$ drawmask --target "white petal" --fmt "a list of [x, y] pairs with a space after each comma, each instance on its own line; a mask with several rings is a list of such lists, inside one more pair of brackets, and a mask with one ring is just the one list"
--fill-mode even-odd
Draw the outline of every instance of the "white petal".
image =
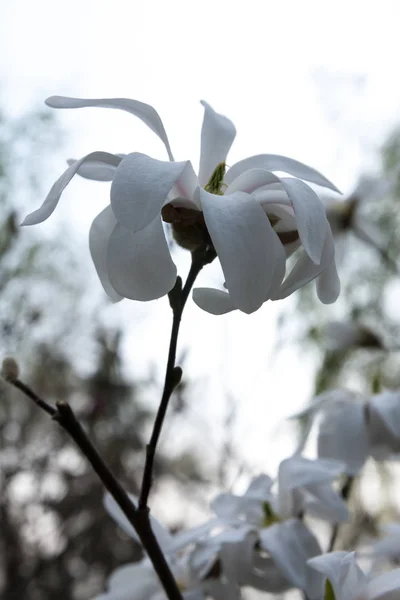
[[202, 538], [207, 534], [215, 527], [221, 523], [216, 519], [211, 519], [203, 524], [188, 530], [183, 530], [175, 534], [174, 534], [169, 551], [174, 553], [195, 542], [201, 542]]
[[281, 171], [304, 180], [317, 184], [337, 192], [340, 192], [332, 183], [316, 170], [290, 158], [278, 155], [270, 154], [262, 154], [247, 158], [233, 165], [226, 174], [225, 181], [228, 184], [232, 183], [237, 177], [247, 170], [258, 168], [273, 171]]
[[276, 175], [265, 169], [251, 169], [244, 172], [235, 179], [232, 182], [225, 191], [226, 194], [232, 193], [238, 191], [242, 191], [251, 194], [256, 190], [268, 184], [274, 184], [279, 181]]
[[349, 554], [343, 551], [337, 551], [312, 558], [308, 563], [310, 567], [325, 575], [332, 585], [335, 595], [335, 600], [354, 600], [360, 596], [365, 591], [366, 579], [364, 574], [356, 563], [354, 553]]
[[99, 99], [81, 99], [57, 96], [51, 96], [44, 102], [52, 108], [67, 109], [90, 107], [94, 107], [118, 109], [128, 112], [142, 120], [161, 140], [165, 145], [170, 161], [174, 160], [163, 124], [160, 117], [157, 112], [152, 106], [136, 100], [121, 98]]
[[181, 178], [187, 179], [186, 171], [193, 171], [189, 162], [169, 162], [159, 161], [140, 153], [133, 153], [126, 156], [121, 162], [116, 171], [111, 187], [111, 204], [117, 220], [125, 227], [134, 231], [140, 231], [155, 219], [159, 215], [171, 189], [178, 183]]
[[311, 516], [333, 523], [339, 523], [349, 521], [349, 511], [346, 503], [338, 493], [332, 488], [330, 483], [320, 484], [307, 486], [307, 492], [312, 495], [306, 494], [304, 504], [304, 511]]
[[130, 592], [131, 598], [134, 593], [136, 599], [138, 593], [145, 589], [149, 594], [158, 590], [160, 586], [159, 585], [156, 574], [152, 566], [146, 559], [137, 563], [124, 565], [114, 570], [109, 578], [107, 583], [113, 598], [116, 592], [125, 591]]
[[300, 256], [292, 270], [287, 277], [278, 291], [271, 299], [276, 300], [282, 299], [287, 297], [295, 291], [317, 277], [329, 266], [330, 266], [334, 257], [334, 247], [333, 240], [331, 235], [327, 235], [326, 238], [320, 264], [318, 265], [314, 264], [310, 258], [304, 250], [300, 250]]
[[270, 553], [275, 563], [285, 577], [293, 586], [298, 587], [307, 593], [307, 597], [314, 598], [318, 598], [320, 594], [317, 592], [322, 592], [322, 577], [314, 575], [307, 564], [308, 559], [322, 552], [316, 539], [306, 526], [300, 521], [296, 519], [292, 519], [283, 523], [273, 525], [260, 531], [260, 538], [261, 546]]
[[63, 191], [80, 168], [86, 161], [98, 161], [116, 167], [122, 161], [118, 156], [104, 152], [94, 152], [87, 155], [81, 159], [73, 163], [53, 185], [44, 202], [41, 207], [28, 215], [23, 222], [22, 225], [32, 225], [40, 223], [44, 221], [52, 214], [56, 207]]
[[394, 437], [400, 439], [400, 392], [386, 390], [383, 392], [374, 396], [370, 399], [369, 403], [378, 414], [385, 425]]
[[293, 502], [292, 491], [298, 488], [303, 488], [309, 485], [331, 482], [337, 476], [344, 471], [345, 465], [337, 461], [323, 460], [310, 460], [298, 455], [295, 455], [287, 459], [283, 460], [280, 464], [278, 472], [278, 494], [279, 514], [284, 517], [292, 516]]
[[384, 600], [398, 600], [400, 593], [400, 569], [398, 568], [382, 574], [373, 579], [367, 586], [368, 594], [368, 600], [377, 600], [384, 597]]
[[134, 233], [118, 224], [111, 235], [107, 250], [107, 269], [111, 285], [120, 295], [134, 300], [147, 301], [159, 298], [167, 294], [175, 284], [176, 278], [176, 267], [171, 258], [162, 225], [161, 219], [158, 217], [141, 231]]
[[[239, 177], [228, 187], [226, 192], [239, 190], [243, 187], [243, 191], [254, 192], [255, 197], [264, 207], [266, 212], [270, 212], [269, 203], [279, 203], [279, 189], [272, 192], [266, 188], [262, 191], [254, 191], [261, 186], [274, 182], [279, 183], [287, 195], [293, 208], [299, 237], [305, 250], [315, 264], [319, 264], [325, 240], [329, 226], [324, 205], [311, 187], [299, 179], [291, 178], [281, 178], [270, 172], [260, 169], [253, 169], [244, 173]], [[284, 200], [282, 204], [288, 204]]]
[[228, 288], [233, 304], [246, 313], [251, 313], [258, 309], [267, 298], [271, 286], [275, 265], [275, 243], [273, 230], [262, 208], [250, 195], [240, 192], [229, 195], [219, 196], [200, 190], [200, 199], [206, 224], [222, 267]]
[[196, 305], [205, 311], [215, 315], [222, 315], [237, 309], [233, 304], [229, 294], [224, 291], [212, 288], [195, 288], [193, 291], [193, 299]]
[[[116, 166], [111, 165], [97, 160], [98, 161], [86, 161], [79, 169], [77, 174], [84, 178], [91, 180], [107, 182], [112, 180], [115, 174]], [[70, 166], [76, 162], [76, 159], [68, 159], [66, 163]], [[126, 155], [122, 154], [115, 155], [122, 159]]]
[[245, 496], [256, 498], [264, 501], [268, 501], [271, 496], [271, 489], [273, 484], [273, 480], [268, 476], [264, 474], [261, 474], [253, 479], [250, 484], [245, 494]]
[[361, 402], [351, 403], [342, 401], [326, 405], [323, 409], [324, 415], [320, 425], [318, 436], [318, 456], [322, 458], [335, 459], [344, 462], [347, 466], [346, 472], [351, 475], [357, 475], [364, 464], [369, 452], [369, 445], [367, 425], [366, 426], [364, 406]]
[[225, 160], [236, 135], [236, 130], [232, 122], [226, 117], [214, 111], [210, 105], [203, 100], [201, 103], [204, 107], [204, 116], [201, 134], [201, 151], [200, 156], [199, 179], [200, 185], [204, 186], [208, 181], [214, 170], [217, 165]]
[[[260, 169], [254, 169], [244, 173], [229, 186], [226, 193], [243, 187], [245, 191], [254, 192], [255, 197], [264, 207], [266, 212], [270, 212], [269, 203], [279, 203], [279, 189], [272, 192], [267, 188], [262, 191], [253, 191], [264, 184], [278, 182], [286, 193], [293, 208], [299, 237], [305, 250], [315, 264], [319, 264], [325, 240], [329, 226], [324, 205], [311, 187], [299, 179], [291, 178], [281, 178], [270, 172]], [[288, 204], [284, 200], [283, 204]]]
[[292, 203], [296, 219], [297, 227], [302, 244], [307, 253], [315, 264], [320, 263], [327, 232], [329, 228], [324, 206], [318, 196], [309, 186], [299, 179], [289, 178], [282, 178], [281, 182]]
[[112, 232], [117, 224], [117, 222], [110, 206], [108, 206], [95, 218], [91, 226], [89, 234], [89, 245], [91, 254], [97, 273], [105, 291], [112, 300], [116, 302], [123, 298], [115, 291], [110, 282], [107, 269], [106, 260], [108, 243]]
[[321, 302], [325, 304], [330, 304], [335, 302], [339, 296], [341, 288], [340, 281], [337, 271], [335, 260], [333, 260], [330, 266], [329, 266], [316, 278], [317, 294]]
[[[104, 496], [103, 501], [105, 508], [110, 515], [123, 530], [138, 543], [141, 544], [140, 540], [135, 530], [128, 520], [119, 506], [108, 491]], [[173, 544], [173, 537], [161, 523], [150, 514], [151, 527], [163, 551], [169, 551]], [[131, 500], [133, 505], [137, 507], [137, 498], [129, 494]]]

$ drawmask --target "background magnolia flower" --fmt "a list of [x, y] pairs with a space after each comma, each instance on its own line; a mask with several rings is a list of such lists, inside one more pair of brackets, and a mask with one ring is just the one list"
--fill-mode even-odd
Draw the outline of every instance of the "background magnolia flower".
[[[347, 553], [343, 551], [337, 551], [312, 558], [308, 562], [309, 566], [325, 575], [331, 584], [334, 592], [334, 600], [397, 600], [400, 596], [400, 569], [396, 569], [392, 571], [379, 575], [373, 578], [367, 577], [357, 564], [355, 557], [355, 553]], [[324, 594], [319, 599], [324, 600]]]
[[260, 529], [270, 526], [273, 522], [292, 518], [306, 513], [312, 516], [335, 523], [348, 520], [348, 510], [346, 504], [340, 496], [333, 488], [333, 483], [338, 476], [343, 473], [346, 467], [344, 463], [336, 460], [327, 460], [323, 459], [311, 460], [296, 454], [291, 457], [282, 461], [279, 466], [277, 481], [277, 494], [272, 493], [273, 481], [266, 475], [260, 475], [252, 480], [248, 489], [242, 496], [226, 493], [218, 495], [210, 505], [218, 519], [233, 525], [247, 524]]
[[309, 414], [311, 419], [318, 413], [323, 414], [319, 426], [317, 443], [319, 457], [338, 460], [345, 464], [347, 474], [356, 475], [360, 471], [366, 460], [370, 455], [377, 460], [382, 460], [393, 457], [400, 452], [400, 392], [387, 390], [368, 398], [364, 398], [346, 389], [329, 391], [316, 398], [313, 404], [296, 416]]
[[[176, 279], [176, 268], [172, 260], [164, 232], [163, 221], [169, 223], [177, 242], [192, 251], [201, 247], [214, 249], [221, 263], [225, 279], [225, 291], [208, 288], [195, 288], [193, 298], [200, 307], [215, 314], [221, 314], [237, 308], [247, 313], [255, 311], [266, 301], [284, 298], [317, 277], [317, 291], [321, 300], [328, 303], [336, 300], [340, 287], [335, 264], [332, 234], [323, 205], [314, 190], [302, 180], [336, 190], [335, 186], [314, 169], [286, 157], [266, 154], [251, 157], [234, 164], [225, 174], [225, 161], [236, 134], [235, 128], [229, 119], [217, 113], [205, 102], [201, 139], [201, 154], [198, 177], [189, 161], [175, 162], [160, 116], [151, 106], [134, 100], [122, 99], [85, 100], [55, 96], [48, 99], [47, 104], [55, 108], [77, 108], [91, 106], [122, 109], [140, 118], [163, 141], [170, 162], [159, 161], [142, 154], [115, 155], [104, 152], [94, 152], [72, 163], [52, 188], [42, 206], [25, 218], [24, 225], [38, 224], [48, 218], [55, 209], [63, 191], [76, 172], [89, 179], [112, 181], [110, 203], [94, 220], [89, 235], [90, 250], [97, 272], [105, 290], [113, 300], [125, 298], [146, 301], [161, 297], [171, 291]], [[292, 270], [285, 279], [286, 259], [298, 248], [300, 252]], [[285, 172], [293, 177], [278, 177], [273, 171]]]

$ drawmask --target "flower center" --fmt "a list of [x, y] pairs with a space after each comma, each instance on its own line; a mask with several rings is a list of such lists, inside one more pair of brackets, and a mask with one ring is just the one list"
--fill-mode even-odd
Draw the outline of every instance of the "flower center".
[[203, 214], [201, 211], [184, 207], [177, 207], [167, 203], [162, 209], [161, 213], [163, 221], [171, 224], [174, 239], [180, 246], [188, 250], [193, 251], [202, 246], [211, 245], [211, 240], [205, 222]]
[[225, 177], [226, 163], [222, 162], [217, 165], [212, 174], [208, 182], [204, 187], [205, 191], [218, 195], [224, 195], [222, 190], [224, 175]]

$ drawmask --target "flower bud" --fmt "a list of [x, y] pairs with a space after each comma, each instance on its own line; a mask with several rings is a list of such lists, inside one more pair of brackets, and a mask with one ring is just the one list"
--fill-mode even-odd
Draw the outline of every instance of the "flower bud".
[[5, 357], [2, 362], [1, 375], [6, 381], [13, 382], [17, 380], [19, 376], [19, 366], [16, 360], [12, 357]]

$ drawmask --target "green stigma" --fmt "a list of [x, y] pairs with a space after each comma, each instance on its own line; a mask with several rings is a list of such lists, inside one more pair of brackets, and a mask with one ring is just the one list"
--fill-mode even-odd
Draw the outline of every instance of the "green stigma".
[[324, 600], [335, 600], [335, 596], [331, 582], [327, 579], [326, 582], [325, 587], [325, 591]]
[[204, 188], [207, 192], [219, 195], [223, 195], [222, 187], [226, 168], [226, 162], [222, 162], [217, 165], [212, 174], [208, 182]]
[[267, 502], [263, 502], [263, 510], [264, 516], [263, 523], [263, 527], [268, 527], [276, 523], [280, 522], [280, 518], [276, 515], [272, 509], [271, 505]]

